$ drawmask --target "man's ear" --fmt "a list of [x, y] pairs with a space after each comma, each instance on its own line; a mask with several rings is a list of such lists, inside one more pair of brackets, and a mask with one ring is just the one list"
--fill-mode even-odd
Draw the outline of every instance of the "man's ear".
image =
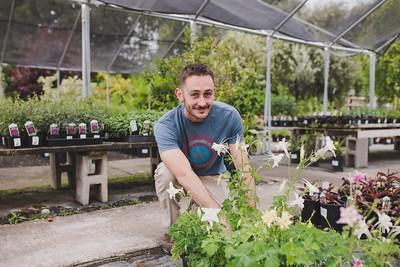
[[181, 103], [182, 102], [184, 101], [183, 93], [182, 89], [178, 88], [175, 89], [175, 94]]

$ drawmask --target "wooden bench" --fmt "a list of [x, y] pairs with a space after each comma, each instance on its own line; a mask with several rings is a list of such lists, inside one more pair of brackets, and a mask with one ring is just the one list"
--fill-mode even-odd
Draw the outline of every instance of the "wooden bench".
[[[70, 186], [76, 186], [76, 200], [83, 205], [89, 204], [89, 190], [91, 184], [99, 185], [98, 195], [98, 199], [103, 202], [108, 202], [108, 187], [107, 183], [108, 177], [108, 167], [107, 151], [130, 150], [128, 149], [147, 148], [150, 150], [150, 172], [153, 176], [156, 168], [160, 160], [156, 142], [124, 143], [126, 142], [110, 142], [97, 145], [66, 146], [60, 147], [44, 147], [14, 149], [0, 148], [0, 156], [8, 156], [32, 154], [38, 154], [49, 153], [50, 157], [51, 179], [51, 185], [53, 189], [59, 189], [61, 186], [61, 175], [66, 172], [68, 176], [68, 182]], [[94, 171], [90, 171], [89, 164], [92, 161], [94, 166]], [[62, 154], [66, 154], [66, 162], [60, 160]]]

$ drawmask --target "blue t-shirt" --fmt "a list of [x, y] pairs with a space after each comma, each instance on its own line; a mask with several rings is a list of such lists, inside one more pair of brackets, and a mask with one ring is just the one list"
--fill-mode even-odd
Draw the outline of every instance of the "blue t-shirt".
[[194, 172], [199, 176], [214, 175], [225, 172], [226, 168], [223, 162], [223, 155], [219, 156], [212, 148], [213, 143], [219, 143], [223, 141], [230, 144], [235, 144], [238, 135], [243, 141], [243, 127], [241, 118], [239, 112], [233, 107], [222, 102], [214, 101], [210, 111], [205, 120], [197, 123], [191, 122], [184, 116], [184, 108], [182, 104], [165, 114], [159, 119], [155, 125], [154, 131], [158, 147], [160, 153], [173, 149], [181, 149], [188, 159]]

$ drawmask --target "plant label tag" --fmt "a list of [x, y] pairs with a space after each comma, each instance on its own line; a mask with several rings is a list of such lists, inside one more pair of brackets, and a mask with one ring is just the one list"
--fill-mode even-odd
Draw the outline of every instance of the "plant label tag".
[[39, 145], [39, 137], [37, 136], [32, 136], [32, 145], [37, 146]]
[[327, 218], [327, 209], [326, 209], [322, 207], [320, 209], [321, 216], [323, 216], [326, 220]]
[[332, 162], [332, 166], [339, 166], [339, 162], [336, 160], [332, 160], [331, 164]]
[[100, 138], [100, 135], [94, 135], [94, 138]]
[[297, 159], [297, 154], [291, 154], [291, 159]]
[[15, 138], [13, 139], [14, 147], [20, 147], [21, 145], [21, 139], [19, 138]]
[[130, 128], [132, 133], [137, 131], [138, 130], [136, 120], [131, 120], [130, 123]]
[[66, 139], [69, 140], [73, 139], [73, 136], [66, 136]]
[[143, 149], [140, 151], [144, 154], [147, 154], [149, 152], [147, 148]]
[[6, 137], [2, 136], [2, 144], [5, 145], [5, 138]]
[[80, 134], [80, 139], [86, 139], [86, 134]]

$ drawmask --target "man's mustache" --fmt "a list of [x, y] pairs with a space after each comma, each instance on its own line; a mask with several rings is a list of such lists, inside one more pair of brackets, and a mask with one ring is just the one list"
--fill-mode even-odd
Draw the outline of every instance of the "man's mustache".
[[209, 109], [210, 107], [210, 105], [207, 105], [203, 106], [193, 106], [193, 109], [196, 110], [200, 110]]

